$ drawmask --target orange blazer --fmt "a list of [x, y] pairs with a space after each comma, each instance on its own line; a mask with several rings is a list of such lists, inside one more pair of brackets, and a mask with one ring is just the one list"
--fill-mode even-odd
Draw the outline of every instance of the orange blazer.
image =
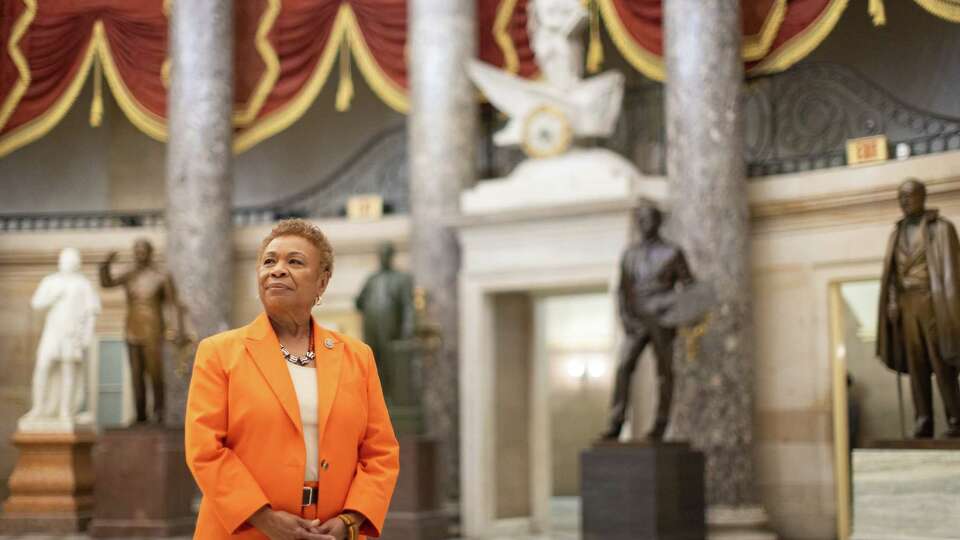
[[[297, 397], [276, 336], [266, 314], [262, 314], [249, 325], [209, 337], [199, 343], [188, 397], [185, 422], [186, 461], [203, 494], [194, 538], [206, 540], [237, 538], [267, 538], [245, 521], [266, 503], [274, 509], [300, 515], [306, 456]], [[380, 535], [399, 470], [399, 448], [387, 410], [371, 349], [365, 343], [323, 328], [313, 322], [318, 384], [319, 491], [318, 512], [322, 522], [349, 508], [367, 517], [360, 534], [376, 537]]]

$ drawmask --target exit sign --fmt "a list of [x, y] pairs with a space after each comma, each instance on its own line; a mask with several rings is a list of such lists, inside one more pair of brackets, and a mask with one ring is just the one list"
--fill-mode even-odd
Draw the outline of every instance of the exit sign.
[[847, 161], [848, 165], [858, 165], [884, 161], [888, 159], [888, 147], [886, 135], [876, 135], [873, 136], [857, 138], [848, 140], [846, 146]]

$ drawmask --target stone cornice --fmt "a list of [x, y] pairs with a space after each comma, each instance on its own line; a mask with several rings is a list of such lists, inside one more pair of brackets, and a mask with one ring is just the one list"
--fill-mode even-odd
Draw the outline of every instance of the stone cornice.
[[[772, 198], [758, 202], [751, 201], [751, 214], [754, 219], [759, 219], [842, 209], [861, 209], [865, 207], [871, 207], [887, 209], [896, 205], [898, 182], [886, 185], [865, 187], [865, 188], [832, 193], [788, 198]], [[947, 178], [923, 179], [930, 197], [934, 202], [945, 195], [960, 194], [960, 176], [952, 176]]]
[[[166, 244], [164, 230], [156, 228], [110, 228], [106, 229], [7, 232], [0, 234], [0, 266], [13, 265], [56, 265], [60, 250], [66, 247], [75, 247], [81, 251], [85, 266], [98, 264], [112, 251], [119, 251], [117, 263], [121, 265], [132, 262], [131, 246], [136, 238], [148, 238], [155, 246], [155, 258], [158, 262], [163, 263]], [[324, 220], [315, 222], [333, 242], [336, 256], [344, 255], [376, 253], [380, 243], [386, 239], [395, 243], [399, 251], [407, 250], [409, 231], [409, 219], [405, 216], [388, 216], [379, 221], [363, 222], [349, 222], [345, 220]], [[234, 257], [238, 259], [251, 259], [255, 257], [262, 238], [269, 232], [271, 224], [235, 228], [232, 240]]]

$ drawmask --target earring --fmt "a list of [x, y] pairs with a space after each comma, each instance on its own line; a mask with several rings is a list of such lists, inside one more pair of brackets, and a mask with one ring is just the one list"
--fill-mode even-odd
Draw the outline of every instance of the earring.
[[316, 298], [315, 302], [315, 306], [319, 306], [323, 304], [323, 299], [321, 295], [318, 295]]

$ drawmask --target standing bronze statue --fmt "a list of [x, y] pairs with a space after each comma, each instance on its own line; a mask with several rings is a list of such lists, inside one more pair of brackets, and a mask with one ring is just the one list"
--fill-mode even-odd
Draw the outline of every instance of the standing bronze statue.
[[[134, 245], [134, 266], [117, 276], [112, 273], [112, 265], [117, 256], [117, 252], [110, 252], [100, 267], [100, 283], [105, 289], [122, 285], [126, 294], [127, 310], [125, 325], [125, 336], [132, 375], [136, 410], [136, 423], [144, 423], [148, 421], [146, 398], [146, 383], [148, 378], [152, 388], [153, 400], [153, 421], [162, 424], [164, 419], [165, 394], [163, 366], [163, 342], [165, 335], [178, 341], [183, 339], [183, 313], [176, 296], [171, 276], [155, 265], [153, 259], [153, 246], [145, 239], [138, 239]], [[175, 327], [167, 330], [164, 317], [165, 308], [168, 304], [176, 310]]]
[[634, 210], [633, 216], [641, 238], [627, 248], [622, 257], [618, 293], [619, 315], [626, 335], [620, 353], [608, 429], [601, 437], [610, 440], [617, 439], [623, 426], [630, 401], [631, 380], [641, 355], [648, 344], [652, 343], [656, 357], [659, 395], [655, 423], [646, 436], [651, 440], [661, 440], [668, 424], [673, 392], [673, 346], [677, 331], [675, 326], [665, 321], [664, 317], [673, 306], [678, 286], [688, 286], [694, 282], [682, 250], [659, 236], [662, 216], [658, 208], [650, 202], [644, 201]]
[[372, 349], [385, 393], [388, 399], [392, 398], [394, 381], [391, 376], [393, 367], [391, 362], [394, 342], [411, 338], [414, 332], [414, 323], [413, 280], [411, 275], [394, 269], [393, 264], [395, 250], [392, 244], [384, 243], [380, 249], [380, 269], [368, 278], [355, 302], [357, 309], [363, 314], [363, 339]]
[[931, 375], [935, 374], [947, 417], [947, 437], [960, 437], [960, 384], [957, 377], [960, 364], [960, 244], [954, 224], [938, 215], [937, 210], [925, 208], [926, 188], [919, 180], [909, 179], [899, 186], [898, 198], [904, 217], [896, 225], [887, 245], [880, 294], [877, 353], [887, 367], [899, 373], [909, 373], [915, 412], [914, 438], [932, 438], [934, 433]]

